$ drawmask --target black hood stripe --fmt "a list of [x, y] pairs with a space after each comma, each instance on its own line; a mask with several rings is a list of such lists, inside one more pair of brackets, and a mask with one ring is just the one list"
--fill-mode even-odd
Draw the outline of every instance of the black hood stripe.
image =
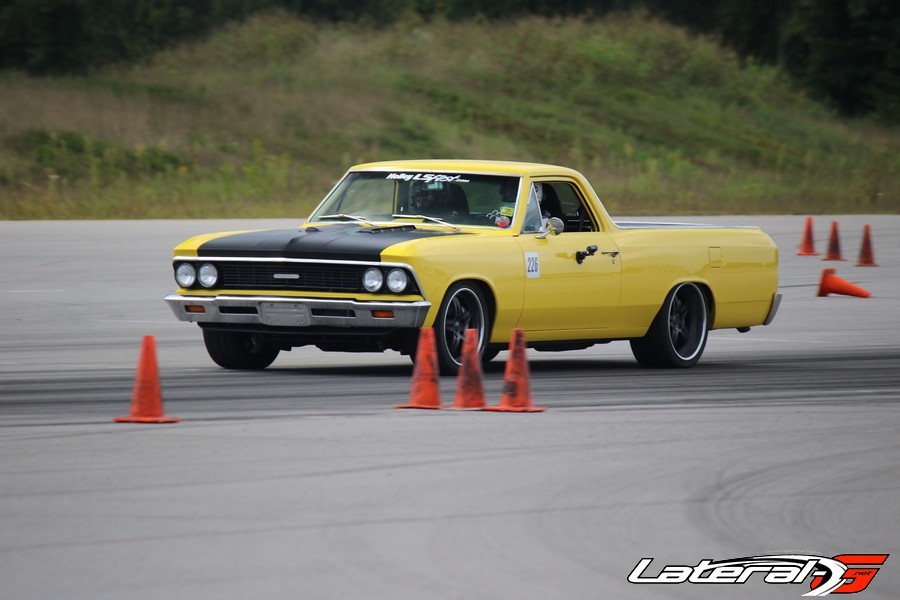
[[198, 256], [266, 258], [282, 258], [365, 261], [380, 262], [382, 252], [387, 248], [398, 243], [419, 239], [444, 236], [468, 235], [454, 232], [414, 229], [407, 227], [382, 227], [374, 230], [354, 224], [341, 225], [337, 224], [320, 228], [272, 230], [236, 234], [214, 239], [203, 244], [198, 249]]

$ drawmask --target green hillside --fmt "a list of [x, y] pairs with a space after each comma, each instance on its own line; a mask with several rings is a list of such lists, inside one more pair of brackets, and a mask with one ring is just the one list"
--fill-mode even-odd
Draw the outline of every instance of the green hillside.
[[350, 164], [381, 159], [442, 157], [524, 160], [563, 164], [584, 171], [613, 214], [768, 213], [900, 213], [900, 136], [897, 129], [861, 120], [842, 120], [796, 91], [776, 69], [744, 63], [709, 40], [689, 36], [684, 30], [639, 16], [554, 20], [533, 17], [505, 23], [406, 20], [391, 26], [318, 25], [282, 13], [256, 17], [213, 34], [203, 41], [165, 51], [138, 65], [105, 68], [84, 77], [35, 78], [16, 73], [0, 73], [0, 218], [304, 217]]

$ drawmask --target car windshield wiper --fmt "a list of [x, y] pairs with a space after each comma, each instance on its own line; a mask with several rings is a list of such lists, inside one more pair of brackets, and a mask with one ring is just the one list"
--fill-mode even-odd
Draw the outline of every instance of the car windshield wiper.
[[323, 215], [316, 218], [316, 220], [327, 219], [337, 219], [352, 220], [352, 221], [374, 227], [375, 223], [374, 223], [361, 216], [360, 216], [341, 213], [337, 214]]
[[460, 227], [451, 223], [447, 222], [440, 218], [426, 215], [414, 214], [392, 214], [392, 218], [415, 218], [420, 219], [449, 227], [450, 227], [456, 231], [460, 231]]

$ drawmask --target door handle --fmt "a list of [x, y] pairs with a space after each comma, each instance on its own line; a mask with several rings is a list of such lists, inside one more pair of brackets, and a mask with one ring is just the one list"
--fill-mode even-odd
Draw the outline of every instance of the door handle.
[[617, 250], [603, 250], [602, 249], [601, 254], [605, 255], [609, 255], [614, 258], [618, 256], [621, 253]]
[[598, 251], [598, 247], [595, 245], [590, 245], [583, 251], [576, 251], [576, 262], [581, 265], [586, 257], [592, 256]]

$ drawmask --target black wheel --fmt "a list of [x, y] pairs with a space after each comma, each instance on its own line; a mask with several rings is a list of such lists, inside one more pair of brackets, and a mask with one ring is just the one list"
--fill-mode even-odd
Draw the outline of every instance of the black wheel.
[[639, 363], [645, 367], [666, 368], [685, 368], [693, 366], [699, 359], [705, 347], [709, 329], [707, 304], [703, 291], [694, 283], [683, 283], [674, 288], [668, 295], [645, 336], [631, 341], [632, 352]]
[[279, 354], [279, 348], [266, 341], [263, 337], [255, 334], [209, 330], [203, 330], [204, 341], [208, 352], [213, 361], [225, 369], [256, 370], [264, 369], [270, 365]]
[[478, 285], [462, 282], [450, 286], [444, 298], [434, 325], [438, 359], [441, 375], [456, 375], [461, 365], [463, 343], [466, 329], [473, 329], [477, 331], [479, 353], [484, 352], [489, 332], [489, 319], [486, 300]]

